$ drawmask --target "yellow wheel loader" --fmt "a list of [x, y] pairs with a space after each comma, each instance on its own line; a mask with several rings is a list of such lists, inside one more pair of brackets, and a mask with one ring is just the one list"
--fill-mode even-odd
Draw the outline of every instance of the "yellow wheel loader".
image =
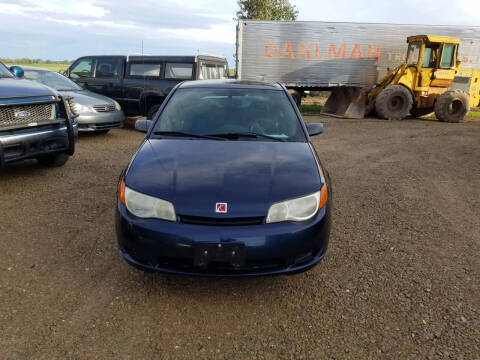
[[429, 114], [434, 112], [438, 120], [446, 122], [458, 122], [464, 118], [471, 106], [480, 106], [480, 69], [474, 69], [460, 68], [460, 61], [458, 57], [459, 38], [453, 37], [425, 35], [409, 36], [407, 40], [408, 46], [407, 57], [403, 64], [391, 71], [372, 88], [367, 89], [343, 88], [336, 88], [331, 94], [325, 105], [323, 112], [343, 117], [356, 118], [362, 118], [366, 115], [375, 111], [379, 117], [386, 119], [403, 119], [410, 114], [416, 117]]

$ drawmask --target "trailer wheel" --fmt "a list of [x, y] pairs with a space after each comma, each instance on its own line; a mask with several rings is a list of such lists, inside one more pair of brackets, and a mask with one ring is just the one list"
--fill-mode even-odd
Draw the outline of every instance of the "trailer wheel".
[[405, 118], [409, 113], [412, 107], [413, 101], [410, 91], [405, 87], [401, 85], [391, 85], [381, 91], [376, 98], [375, 103], [375, 108], [378, 115], [382, 118], [392, 120], [400, 120]]
[[420, 108], [412, 107], [411, 111], [410, 112], [412, 116], [416, 118], [427, 115], [432, 114], [430, 113], [434, 112], [434, 109], [429, 107], [430, 108]]
[[457, 89], [448, 91], [441, 95], [436, 102], [434, 108], [435, 114], [438, 120], [445, 122], [449, 122], [456, 123], [460, 122], [465, 116], [468, 112], [470, 108], [469, 101], [469, 96], [462, 90]]

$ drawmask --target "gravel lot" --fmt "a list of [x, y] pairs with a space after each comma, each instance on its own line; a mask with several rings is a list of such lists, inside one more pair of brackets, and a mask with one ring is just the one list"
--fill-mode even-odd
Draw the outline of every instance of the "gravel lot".
[[293, 276], [246, 279], [213, 279], [146, 274], [127, 265], [117, 251], [113, 220], [117, 177], [142, 139], [142, 134], [128, 129], [111, 131], [108, 135], [81, 136], [75, 156], [61, 169], [44, 169], [31, 160], [0, 171], [0, 359], [213, 359], [480, 359], [480, 121], [471, 121], [460, 124], [448, 124], [427, 120], [383, 121], [372, 119], [358, 120], [306, 117], [307, 121], [322, 120], [325, 124], [325, 133], [315, 138], [315, 145], [331, 175], [335, 190], [333, 225], [329, 251], [323, 262], [309, 272]]

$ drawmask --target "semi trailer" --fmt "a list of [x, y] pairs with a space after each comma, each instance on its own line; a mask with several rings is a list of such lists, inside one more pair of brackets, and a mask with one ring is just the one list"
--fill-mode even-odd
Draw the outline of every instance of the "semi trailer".
[[[458, 56], [462, 68], [473, 69], [480, 69], [480, 27], [467, 26], [416, 25], [357, 23], [324, 22], [312, 21], [302, 22], [239, 20], [237, 27], [236, 56], [237, 78], [244, 80], [279, 82], [290, 89], [295, 100], [299, 105], [305, 91], [314, 91], [325, 90], [332, 91], [332, 96], [341, 97], [355, 97], [361, 89], [372, 87], [382, 78], [405, 62], [407, 51], [406, 39], [413, 34], [434, 34], [440, 36], [458, 37], [460, 41]], [[475, 89], [480, 92], [480, 87]]]

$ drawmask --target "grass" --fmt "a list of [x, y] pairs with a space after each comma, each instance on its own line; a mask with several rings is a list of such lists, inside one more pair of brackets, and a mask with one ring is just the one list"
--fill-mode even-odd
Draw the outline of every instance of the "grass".
[[469, 117], [471, 117], [480, 118], [480, 111], [471, 111], [466, 115]]
[[47, 69], [58, 72], [66, 70], [69, 66], [71, 64], [67, 64], [43, 63], [38, 63], [32, 64], [26, 63], [24, 64], [20, 63], [16, 63], [16, 65], [23, 66], [27, 66], [38, 67]]
[[318, 114], [321, 112], [322, 108], [322, 106], [320, 105], [301, 105], [299, 109], [301, 113], [306, 114]]

